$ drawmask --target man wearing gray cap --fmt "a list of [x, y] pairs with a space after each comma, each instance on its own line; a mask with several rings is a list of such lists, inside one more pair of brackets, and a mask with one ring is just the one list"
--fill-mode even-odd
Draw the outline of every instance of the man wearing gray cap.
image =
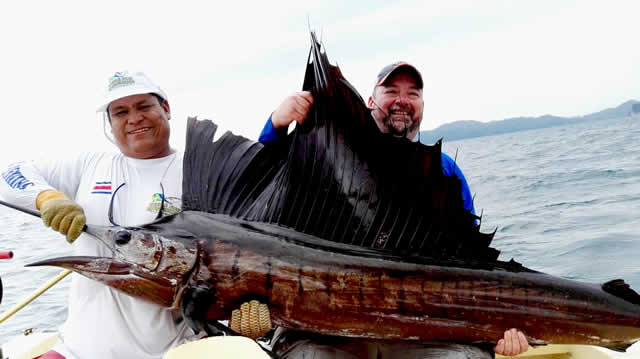
[[[21, 181], [1, 181], [0, 194], [13, 203], [40, 210], [44, 224], [65, 235], [68, 242], [72, 243], [74, 255], [93, 256], [111, 256], [94, 238], [82, 233], [85, 222], [94, 225], [110, 225], [108, 209], [113, 204], [113, 221], [121, 225], [137, 225], [147, 223], [166, 214], [176, 213], [181, 207], [182, 183], [182, 155], [169, 146], [171, 114], [167, 94], [143, 73], [119, 72], [110, 77], [104, 99], [97, 110], [109, 124], [112, 140], [121, 151], [113, 153], [82, 153], [72, 158], [14, 164], [9, 169], [13, 175], [22, 177]], [[58, 344], [41, 358], [138, 358], [159, 359], [170, 349], [194, 334], [183, 319], [168, 309], [129, 296], [93, 280], [73, 274], [70, 288], [67, 320], [60, 329]]]
[[[286, 359], [314, 358], [319, 359], [374, 358], [409, 358], [485, 359], [493, 357], [492, 349], [497, 353], [505, 355], [516, 355], [528, 350], [528, 344], [524, 335], [515, 329], [508, 330], [494, 348], [484, 348], [476, 346], [453, 344], [420, 345], [414, 344], [395, 344], [345, 338], [329, 337], [277, 328], [273, 341], [273, 350]], [[423, 81], [420, 72], [413, 66], [405, 62], [396, 62], [383, 68], [378, 75], [372, 94], [368, 100], [368, 106], [378, 127], [381, 132], [414, 140], [418, 134], [423, 115]], [[290, 122], [304, 123], [314, 99], [309, 92], [299, 92], [287, 98], [273, 113], [259, 137], [261, 142], [275, 141], [285, 136]], [[442, 152], [442, 167], [444, 175], [458, 177], [461, 182], [464, 208], [473, 213], [474, 209], [472, 198], [466, 179], [454, 160]]]

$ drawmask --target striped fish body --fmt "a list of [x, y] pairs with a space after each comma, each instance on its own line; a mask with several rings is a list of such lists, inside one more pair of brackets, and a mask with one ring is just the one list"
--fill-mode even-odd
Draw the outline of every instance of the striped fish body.
[[[269, 305], [273, 321], [280, 326], [330, 335], [423, 342], [440, 341], [467, 343], [487, 342], [494, 343], [502, 337], [505, 330], [515, 327], [523, 331], [532, 344], [558, 343], [585, 344], [613, 347], [629, 345], [640, 338], [640, 306], [624, 298], [630, 290], [621, 281], [608, 283], [610, 293], [603, 290], [603, 286], [568, 280], [529, 270], [516, 264], [497, 261], [493, 264], [461, 265], [451, 262], [429, 263], [423, 258], [413, 263], [391, 255], [386, 256], [357, 247], [329, 242], [278, 226], [251, 223], [224, 216], [194, 212], [182, 214], [186, 227], [195, 228], [204, 223], [214, 234], [205, 241], [207, 248], [189, 284], [211, 287], [215, 295], [207, 314], [208, 319], [223, 319], [243, 301], [258, 299]], [[243, 228], [245, 235], [239, 236], [239, 228]]]

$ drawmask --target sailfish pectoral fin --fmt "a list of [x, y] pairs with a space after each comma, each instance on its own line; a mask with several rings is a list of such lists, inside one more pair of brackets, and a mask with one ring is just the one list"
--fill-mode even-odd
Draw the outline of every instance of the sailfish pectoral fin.
[[209, 321], [206, 320], [207, 313], [212, 303], [215, 303], [215, 291], [213, 288], [197, 286], [193, 286], [185, 289], [180, 306], [182, 314], [189, 326], [197, 333], [204, 331], [208, 336], [227, 335], [238, 335], [229, 328], [217, 322], [217, 320]]

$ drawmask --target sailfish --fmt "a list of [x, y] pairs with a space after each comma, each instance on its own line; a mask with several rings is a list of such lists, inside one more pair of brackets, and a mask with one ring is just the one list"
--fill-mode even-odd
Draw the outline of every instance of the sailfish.
[[440, 141], [430, 146], [379, 132], [361, 96], [330, 61], [313, 33], [303, 86], [315, 98], [308, 119], [280, 141], [262, 144], [228, 132], [213, 141], [218, 127], [212, 122], [189, 118], [184, 161], [183, 211], [139, 227], [107, 227], [88, 225], [86, 231], [112, 249], [112, 257], [66, 257], [41, 261], [33, 265], [54, 265], [66, 268], [153, 303], [180, 311], [193, 328], [205, 331], [209, 323], [228, 318], [241, 303], [254, 299], [268, 305], [274, 325], [328, 335], [413, 342], [495, 343], [508, 328], [518, 327], [532, 344], [559, 343], [624, 347], [640, 339], [640, 296], [621, 279], [600, 285], [568, 280], [529, 269], [514, 260], [500, 261], [498, 250], [490, 246], [495, 233], [481, 233], [477, 217], [463, 208], [459, 179], [442, 175]]

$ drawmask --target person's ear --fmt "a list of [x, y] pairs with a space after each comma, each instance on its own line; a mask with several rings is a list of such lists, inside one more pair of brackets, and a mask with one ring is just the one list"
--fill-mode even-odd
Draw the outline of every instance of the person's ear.
[[168, 121], [169, 120], [171, 119], [170, 106], [168, 102], [169, 101], [163, 101], [161, 105], [167, 116]]
[[369, 96], [367, 104], [367, 107], [372, 110], [373, 110], [374, 103], [373, 101], [373, 97], [371, 96]]

